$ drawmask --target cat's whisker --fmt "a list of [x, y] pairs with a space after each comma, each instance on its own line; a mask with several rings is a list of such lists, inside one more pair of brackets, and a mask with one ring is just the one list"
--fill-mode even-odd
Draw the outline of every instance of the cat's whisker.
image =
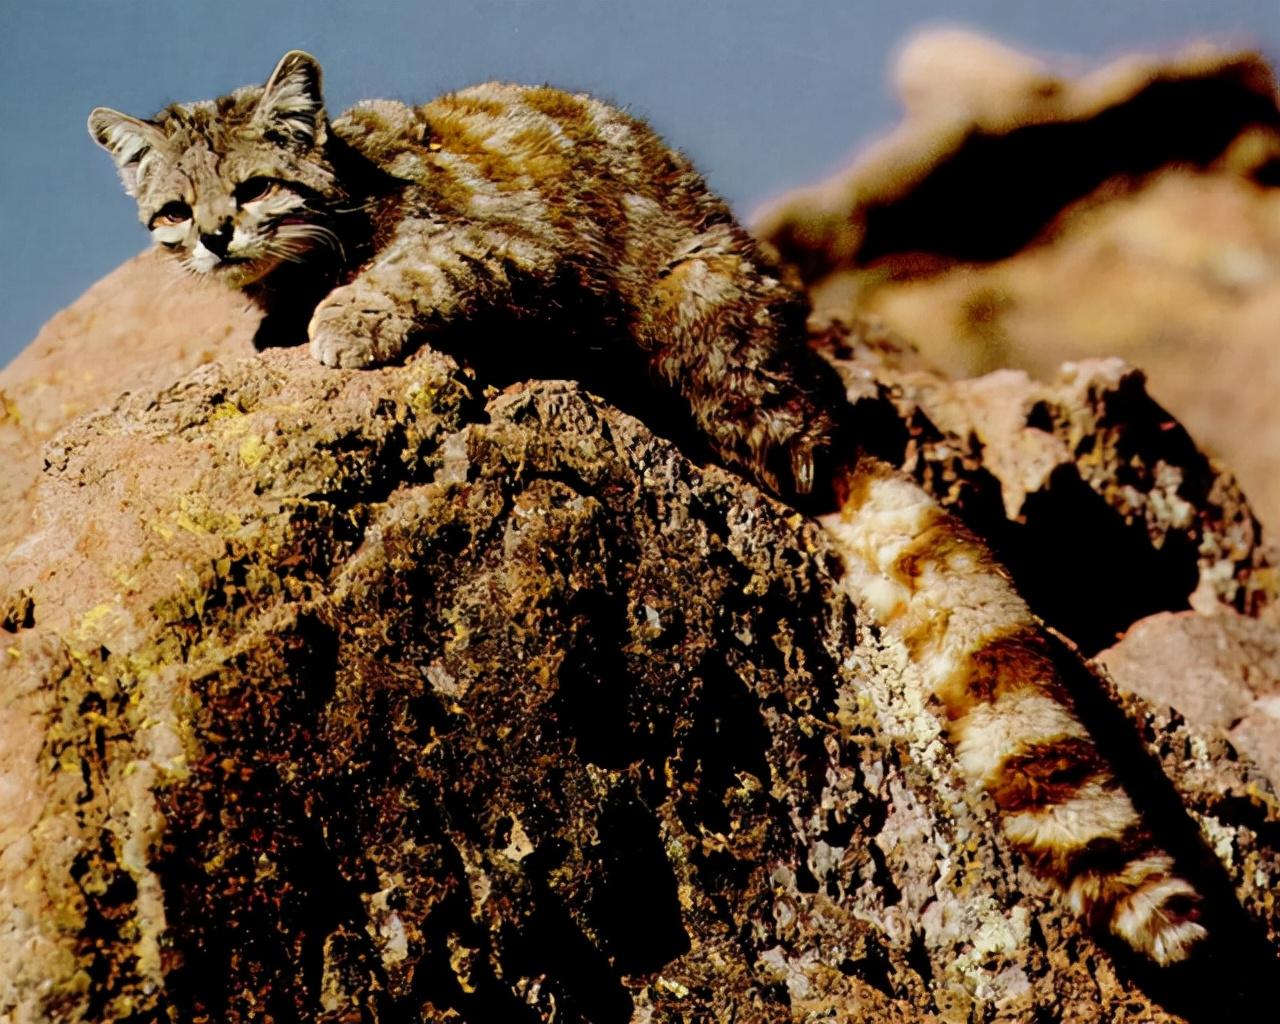
[[364, 212], [374, 208], [378, 205], [376, 200], [370, 200], [363, 203], [351, 206], [339, 207], [335, 207], [331, 208], [333, 212], [344, 215]]
[[301, 263], [305, 262], [306, 250], [301, 250], [293, 247], [285, 248], [281, 247], [279, 248], [273, 247], [268, 250], [269, 255], [277, 257], [287, 262], [296, 263]]
[[165, 260], [166, 271], [163, 282], [157, 293], [159, 297], [163, 298], [175, 291], [181, 286], [185, 286], [187, 282], [186, 275], [182, 272], [182, 268], [176, 265], [177, 261]]
[[317, 223], [284, 225], [276, 234], [276, 238], [287, 243], [296, 241], [306, 244], [315, 244], [329, 249], [342, 265], [346, 263], [346, 253], [339, 236], [332, 229]]

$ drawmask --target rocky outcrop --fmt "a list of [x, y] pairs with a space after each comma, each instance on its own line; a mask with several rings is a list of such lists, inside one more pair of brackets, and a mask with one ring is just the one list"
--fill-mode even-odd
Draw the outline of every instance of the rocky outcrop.
[[[7, 1020], [553, 1021], [1024, 1020], [1040, 1012], [1078, 1021], [1164, 1021], [1197, 1011], [1191, 988], [1109, 957], [998, 842], [989, 805], [966, 794], [930, 709], [909, 702], [899, 682], [904, 651], [865, 625], [840, 591], [822, 532], [733, 475], [691, 463], [674, 445], [572, 384], [538, 381], [496, 394], [445, 358], [424, 351], [404, 366], [362, 373], [327, 370], [294, 348], [200, 366], [161, 386], [140, 387], [67, 426], [45, 445], [26, 535], [3, 559], [4, 712], [0, 846], [0, 1011]], [[1106, 455], [1070, 463], [1139, 549], [1178, 548], [1191, 589], [1167, 593], [1163, 607], [1182, 607], [1195, 590], [1216, 606], [1265, 604], [1273, 586], [1254, 534], [1232, 535], [1248, 510], [1191, 449], [1128, 446], [1105, 437], [1148, 437], [1137, 379], [1104, 366], [1087, 387], [1053, 393], [1069, 420]], [[1230, 754], [1220, 731], [1129, 697], [1128, 769], [1147, 787], [1154, 758], [1181, 788], [1154, 787], [1171, 806], [1181, 799], [1213, 843], [1250, 918], [1253, 954], [1275, 941], [1279, 806], [1263, 772]], [[1029, 501], [1011, 499], [1013, 456], [929, 419], [948, 390], [890, 338], [864, 328], [825, 336], [860, 412], [915, 473], [972, 523], [1013, 530]], [[1106, 482], [1147, 462], [1145, 475], [1184, 499], [1117, 500]], [[1056, 444], [1045, 393], [1013, 399]], [[1201, 555], [1233, 544], [1230, 571]], [[1100, 417], [1110, 394], [1128, 403]], [[1023, 472], [1018, 494], [1041, 493]]]
[[1063, 360], [1118, 356], [1148, 372], [1153, 395], [1182, 421], [1200, 443], [1233, 467], [1264, 523], [1280, 524], [1280, 417], [1272, 397], [1280, 390], [1280, 350], [1274, 342], [1280, 307], [1280, 127], [1273, 72], [1259, 56], [1200, 47], [1171, 58], [1129, 57], [1088, 74], [1070, 74], [966, 32], [924, 33], [903, 50], [894, 79], [906, 111], [903, 124], [827, 183], [784, 197], [760, 215], [756, 226], [802, 274], [819, 308], [847, 317], [873, 315], [918, 345], [932, 363], [959, 377], [1011, 366], [1047, 378]]
[[1114, 358], [1065, 364], [1050, 380], [1036, 381], [1022, 371], [1006, 370], [967, 380], [949, 380], [929, 368], [916, 352], [878, 323], [828, 327], [815, 341], [846, 379], [850, 399], [878, 412], [865, 414], [864, 435], [897, 439], [887, 456], [917, 477], [943, 503], [992, 544], [1039, 615], [1090, 653], [1108, 645], [1133, 622], [1156, 611], [1193, 608], [1210, 615], [1224, 608], [1275, 619], [1276, 556], [1232, 474], [1199, 450], [1184, 428], [1146, 392], [1144, 374]]

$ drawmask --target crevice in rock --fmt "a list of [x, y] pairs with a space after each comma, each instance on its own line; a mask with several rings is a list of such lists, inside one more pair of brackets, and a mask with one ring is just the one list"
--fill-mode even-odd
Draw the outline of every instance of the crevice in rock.
[[1185, 610], [1200, 577], [1196, 549], [1189, 540], [1172, 534], [1159, 549], [1150, 543], [1144, 522], [1128, 521], [1080, 478], [1073, 465], [1055, 468], [1045, 488], [1027, 497], [1021, 512], [1026, 524], [1009, 532], [998, 552], [1035, 613], [1074, 640], [1087, 655], [1109, 646], [1134, 622], [1155, 612]]
[[618, 790], [606, 802], [599, 819], [601, 877], [589, 905], [589, 915], [616, 970], [624, 974], [642, 974], [656, 971], [691, 948], [683, 923], [676, 878], [667, 859], [657, 818], [634, 796]]
[[504, 935], [503, 948], [504, 971], [511, 977], [545, 978], [556, 995], [558, 1014], [569, 1020], [579, 1019], [597, 1024], [627, 1024], [631, 1019], [634, 1006], [630, 995], [621, 984], [617, 972], [600, 949], [587, 937], [552, 890], [540, 876], [539, 864], [526, 861], [526, 873], [533, 879], [532, 912], [520, 925]]

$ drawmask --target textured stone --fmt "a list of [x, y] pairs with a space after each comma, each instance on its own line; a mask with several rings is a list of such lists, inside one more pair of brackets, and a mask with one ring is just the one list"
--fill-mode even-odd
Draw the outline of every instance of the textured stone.
[[68, 422], [126, 390], [142, 390], [166, 385], [186, 370], [215, 359], [249, 355], [258, 318], [236, 294], [181, 272], [155, 252], [147, 252], [128, 262], [90, 288], [80, 299], [50, 319], [31, 343], [0, 372], [0, 456], [7, 470], [0, 478], [0, 503], [16, 513], [0, 520], [0, 552], [4, 552], [25, 534], [29, 525], [21, 513], [31, 506], [24, 498], [41, 470], [40, 447]]
[[1280, 785], [1280, 631], [1274, 625], [1227, 613], [1209, 618], [1198, 615], [1165, 613], [1137, 622], [1116, 645], [1098, 654], [1098, 660], [1121, 687], [1153, 703], [1175, 706], [1196, 728], [1221, 732], [1268, 775], [1273, 786]]
[[[1015, 1021], [1046, 1014], [1074, 1021], [1173, 1021], [1199, 997], [1105, 954], [1000, 845], [990, 805], [966, 793], [932, 710], [919, 699], [909, 652], [864, 624], [843, 595], [822, 531], [727, 472], [697, 466], [642, 425], [568, 383], [541, 382], [488, 392], [447, 359], [424, 351], [404, 366], [368, 372], [331, 371], [294, 348], [198, 367], [159, 387], [140, 388], [67, 425], [46, 444], [26, 536], [0, 562], [5, 651], [0, 756], [0, 1020], [176, 1020]], [[1127, 711], [1141, 733], [1117, 758], [1176, 809], [1184, 799], [1218, 851], [1266, 946], [1276, 941], [1277, 801], [1263, 778], [1207, 732], [1131, 698]], [[845, 333], [834, 349], [862, 413], [906, 451], [906, 464], [962, 512], [1004, 508], [981, 461], [913, 405], [899, 377], [914, 358], [881, 337]], [[1181, 789], [1147, 780], [1155, 756]], [[1095, 702], [1115, 716], [1116, 694], [1100, 691]]]

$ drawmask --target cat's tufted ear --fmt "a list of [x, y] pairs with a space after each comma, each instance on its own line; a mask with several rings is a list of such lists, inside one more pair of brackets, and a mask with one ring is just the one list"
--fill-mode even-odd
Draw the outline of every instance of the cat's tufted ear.
[[322, 141], [324, 115], [321, 88], [321, 68], [315, 58], [301, 50], [293, 50], [283, 56], [265, 84], [263, 94], [254, 115], [254, 120], [265, 124], [288, 139], [309, 146]]
[[105, 107], [97, 107], [88, 117], [88, 129], [93, 139], [112, 155], [127, 193], [136, 198], [140, 166], [147, 155], [163, 145], [165, 137], [162, 131], [155, 125]]

